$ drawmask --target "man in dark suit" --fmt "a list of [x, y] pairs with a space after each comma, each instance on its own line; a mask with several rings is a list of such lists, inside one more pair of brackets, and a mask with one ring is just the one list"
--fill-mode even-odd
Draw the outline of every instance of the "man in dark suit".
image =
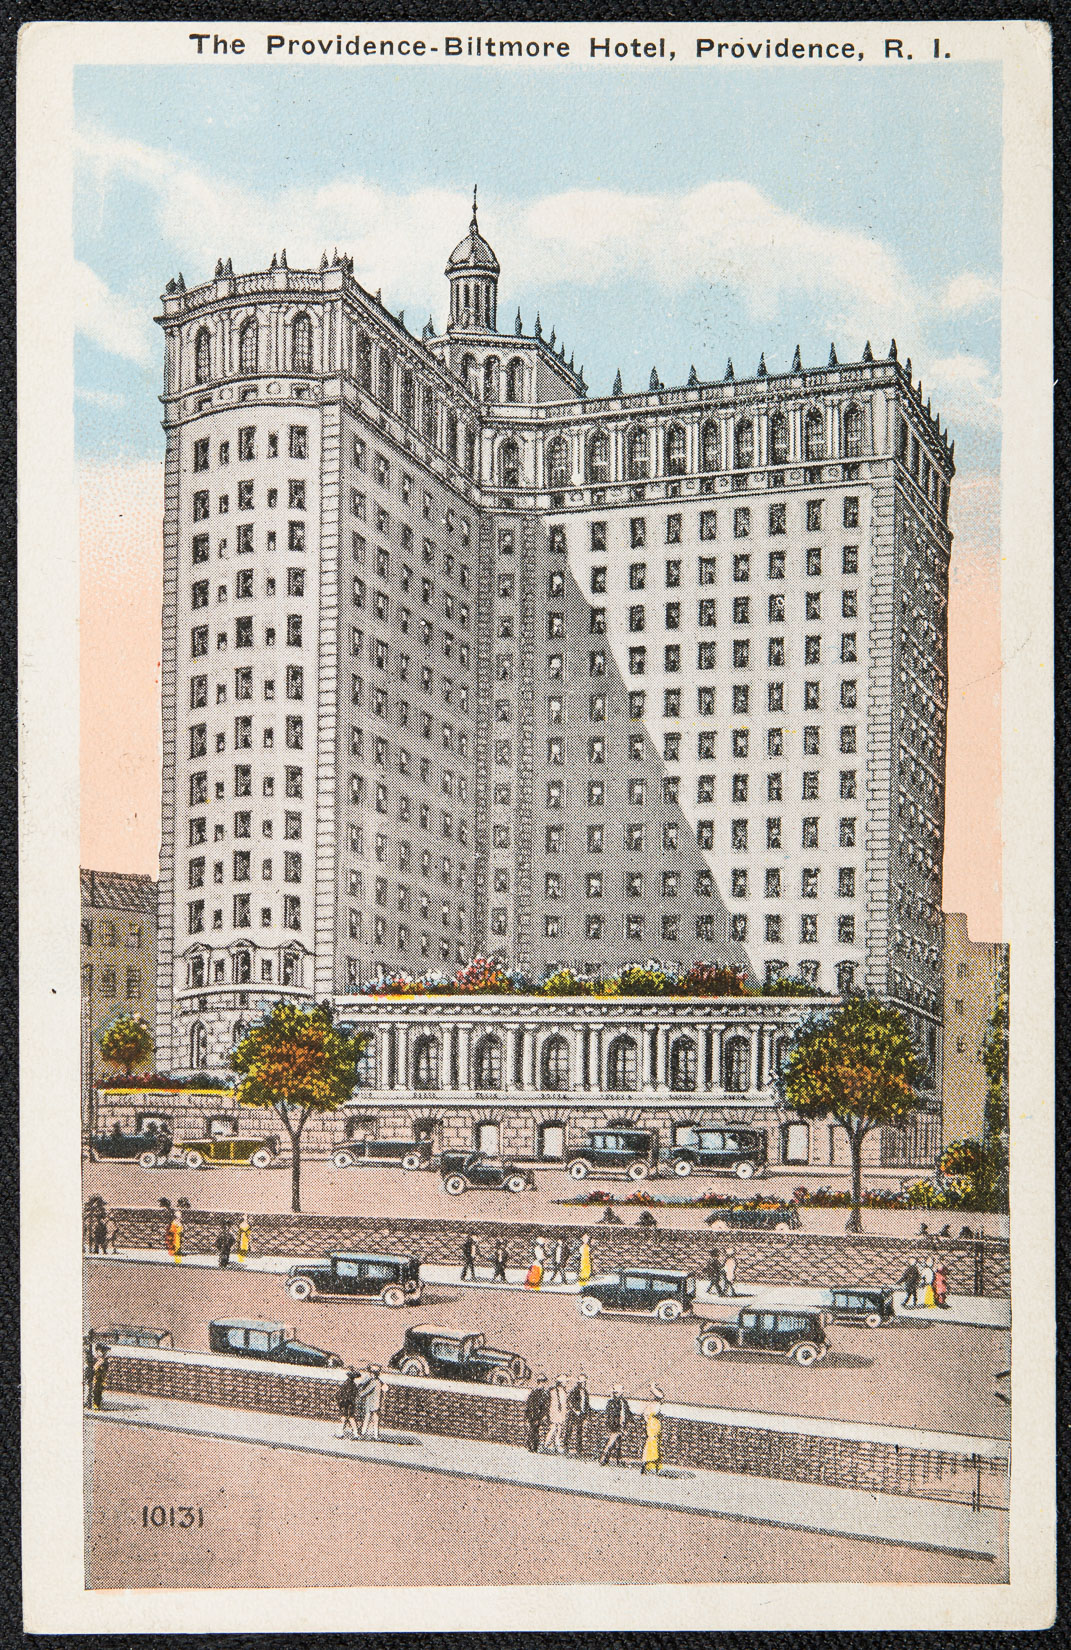
[[541, 1374], [530, 1391], [525, 1406], [525, 1422], [527, 1429], [527, 1449], [534, 1454], [539, 1452], [543, 1431], [549, 1418], [550, 1400], [546, 1382], [546, 1376]]
[[493, 1265], [492, 1282], [499, 1283], [507, 1283], [506, 1268], [509, 1258], [504, 1239], [500, 1236], [495, 1243], [493, 1253]]
[[622, 1464], [621, 1452], [623, 1435], [631, 1418], [631, 1412], [619, 1386], [615, 1385], [611, 1396], [607, 1401], [604, 1412], [604, 1419], [607, 1431], [607, 1436], [600, 1458], [600, 1464], [608, 1464], [611, 1456], [616, 1455], [618, 1465]]
[[576, 1454], [582, 1457], [584, 1450], [584, 1431], [585, 1423], [591, 1413], [591, 1406], [586, 1375], [581, 1373], [568, 1395], [564, 1437], [564, 1447], [567, 1454], [570, 1449], [572, 1439], [576, 1438]]
[[476, 1249], [475, 1242], [471, 1234], [467, 1234], [464, 1239], [461, 1252], [462, 1256], [462, 1264], [460, 1276], [460, 1281], [476, 1281], [475, 1263], [476, 1259]]

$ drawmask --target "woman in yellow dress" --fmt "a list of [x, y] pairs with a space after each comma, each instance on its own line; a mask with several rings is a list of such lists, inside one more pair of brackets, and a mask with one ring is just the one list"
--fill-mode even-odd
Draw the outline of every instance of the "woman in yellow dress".
[[591, 1277], [592, 1268], [589, 1233], [584, 1232], [581, 1237], [579, 1256], [577, 1282], [584, 1285]]
[[168, 1229], [167, 1247], [175, 1263], [181, 1262], [181, 1251], [183, 1227], [180, 1215], [176, 1212]]
[[244, 1263], [248, 1258], [250, 1249], [251, 1229], [247, 1216], [243, 1214], [238, 1230], [238, 1238], [236, 1254], [236, 1261]]
[[652, 1385], [652, 1389], [657, 1401], [647, 1409], [645, 1420], [646, 1431], [640, 1465], [641, 1475], [651, 1470], [656, 1473], [660, 1470], [662, 1425], [660, 1407], [660, 1403], [664, 1395], [660, 1389]]

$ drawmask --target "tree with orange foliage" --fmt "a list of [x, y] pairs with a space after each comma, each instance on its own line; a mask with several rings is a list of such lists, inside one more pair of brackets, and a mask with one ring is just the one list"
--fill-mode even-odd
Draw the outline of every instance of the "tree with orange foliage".
[[919, 1107], [920, 1067], [906, 1023], [899, 1012], [876, 998], [853, 996], [831, 1014], [810, 1016], [799, 1028], [777, 1085], [785, 1105], [804, 1118], [829, 1118], [843, 1127], [848, 1137], [851, 1154], [851, 1212], [847, 1230], [862, 1231], [862, 1147], [865, 1136], [879, 1126], [902, 1126]]
[[355, 1081], [357, 1063], [368, 1042], [367, 1032], [352, 1037], [335, 1027], [328, 1003], [307, 1011], [282, 1001], [262, 1020], [250, 1028], [231, 1055], [231, 1065], [242, 1076], [235, 1095], [240, 1105], [273, 1109], [285, 1125], [291, 1142], [292, 1211], [300, 1212], [301, 1134], [310, 1115], [335, 1112], [350, 1099]]

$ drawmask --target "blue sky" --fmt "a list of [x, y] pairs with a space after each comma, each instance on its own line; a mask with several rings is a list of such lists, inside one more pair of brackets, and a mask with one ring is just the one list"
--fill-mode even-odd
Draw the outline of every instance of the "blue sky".
[[189, 285], [210, 276], [217, 256], [233, 256], [235, 268], [263, 268], [284, 244], [292, 266], [315, 264], [324, 246], [352, 253], [359, 278], [417, 331], [430, 314], [444, 324], [446, 255], [466, 228], [472, 181], [480, 181], [481, 226], [501, 258], [500, 323], [509, 329], [518, 303], [529, 331], [537, 308], [584, 367], [592, 393], [606, 393], [619, 366], [628, 389], [645, 388], [653, 364], [666, 382], [683, 382], [693, 361], [702, 378], [720, 377], [731, 354], [738, 374], [752, 373], [762, 350], [772, 371], [786, 367], [797, 340], [806, 361], [825, 361], [832, 338], [842, 359], [857, 359], [867, 336], [880, 354], [894, 332], [956, 439], [960, 470], [995, 473], [999, 455], [1000, 83], [998, 66], [737, 68], [730, 76], [692, 67], [579, 73], [576, 69], [239, 65], [77, 69], [75, 90], [78, 157], [74, 239], [80, 274], [76, 355], [80, 458], [95, 464], [158, 458], [161, 341], [150, 320], [165, 280], [181, 268]]

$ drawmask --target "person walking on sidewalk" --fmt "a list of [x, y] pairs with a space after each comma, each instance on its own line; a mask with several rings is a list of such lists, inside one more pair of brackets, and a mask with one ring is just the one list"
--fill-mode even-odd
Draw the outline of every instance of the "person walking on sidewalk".
[[476, 1281], [476, 1275], [475, 1264], [477, 1256], [475, 1241], [471, 1234], [466, 1234], [461, 1249], [462, 1260], [460, 1281]]
[[183, 1223], [180, 1216], [176, 1209], [168, 1229], [167, 1238], [167, 1249], [175, 1263], [180, 1263], [182, 1254]]
[[532, 1289], [539, 1289], [543, 1276], [545, 1252], [545, 1245], [543, 1239], [537, 1238], [534, 1243], [533, 1250], [533, 1258], [525, 1279], [525, 1286]]
[[631, 1412], [623, 1394], [621, 1386], [615, 1385], [605, 1407], [604, 1418], [607, 1434], [600, 1458], [600, 1465], [609, 1464], [611, 1456], [615, 1454], [618, 1465], [622, 1465], [622, 1440], [631, 1418]]
[[933, 1257], [927, 1256], [922, 1261], [920, 1271], [921, 1305], [926, 1308], [932, 1308], [934, 1304], [934, 1279], [935, 1275]]
[[735, 1250], [730, 1247], [727, 1251], [721, 1270], [722, 1286], [718, 1292], [725, 1296], [736, 1298], [735, 1282], [737, 1263]]
[[657, 1473], [660, 1469], [661, 1459], [661, 1443], [662, 1425], [660, 1405], [664, 1395], [659, 1387], [652, 1385], [651, 1390], [657, 1402], [647, 1408], [645, 1416], [645, 1438], [641, 1454], [640, 1469], [642, 1475], [650, 1471]]
[[93, 1226], [93, 1238], [90, 1252], [98, 1254], [106, 1253], [107, 1235], [107, 1223], [105, 1207], [102, 1203], [96, 1213]]
[[361, 1437], [379, 1441], [379, 1421], [384, 1385], [381, 1379], [381, 1367], [373, 1364], [369, 1366], [367, 1375], [361, 1384], [360, 1391], [363, 1402], [363, 1414], [361, 1430]]
[[584, 1430], [586, 1422], [591, 1413], [591, 1404], [586, 1375], [581, 1373], [568, 1395], [564, 1440], [566, 1454], [570, 1451], [571, 1444], [575, 1438], [577, 1456], [582, 1456], [584, 1452]]
[[581, 1236], [578, 1254], [577, 1281], [580, 1285], [590, 1280], [592, 1270], [592, 1262], [589, 1233], [584, 1232]]
[[234, 1243], [233, 1233], [228, 1223], [223, 1222], [213, 1244], [218, 1254], [218, 1264], [221, 1270], [228, 1268]]
[[567, 1242], [560, 1234], [554, 1241], [551, 1253], [551, 1265], [547, 1282], [566, 1284], [565, 1269], [569, 1254]]
[[504, 1239], [500, 1235], [496, 1240], [492, 1257], [493, 1269], [491, 1282], [496, 1283], [507, 1283], [506, 1268], [509, 1257]]
[[244, 1263], [249, 1258], [251, 1239], [251, 1228], [247, 1215], [242, 1215], [239, 1225], [237, 1247], [235, 1258], [237, 1262]]
[[722, 1270], [722, 1263], [719, 1250], [716, 1244], [711, 1247], [706, 1265], [705, 1272], [708, 1283], [709, 1291], [720, 1295], [723, 1291]]
[[88, 1408], [92, 1402], [94, 1369], [96, 1354], [96, 1348], [91, 1333], [84, 1340], [84, 1377], [85, 1393], [84, 1402]]
[[117, 1223], [111, 1215], [106, 1215], [104, 1228], [103, 1253], [117, 1254]]
[[531, 1453], [538, 1453], [544, 1428], [548, 1419], [550, 1403], [549, 1396], [546, 1386], [546, 1376], [541, 1374], [529, 1392], [525, 1405], [524, 1415], [527, 1432], [526, 1446]]
[[936, 1267], [934, 1274], [933, 1287], [934, 1298], [936, 1307], [945, 1310], [949, 1309], [947, 1300], [948, 1292], [948, 1280], [946, 1266], [942, 1263]]
[[905, 1309], [918, 1307], [918, 1293], [921, 1280], [921, 1275], [918, 1267], [912, 1261], [905, 1270], [899, 1282], [905, 1293], [903, 1305]]
[[548, 1392], [548, 1428], [544, 1441], [544, 1448], [549, 1453], [565, 1453], [564, 1432], [568, 1409], [568, 1392], [565, 1376], [559, 1376]]
[[103, 1406], [103, 1394], [110, 1370], [109, 1350], [106, 1344], [101, 1343], [97, 1348], [93, 1366], [93, 1372], [91, 1401], [93, 1410], [100, 1411]]
[[358, 1438], [358, 1432], [356, 1419], [357, 1401], [357, 1370], [350, 1365], [339, 1389], [337, 1401], [341, 1420], [341, 1430], [337, 1436], [340, 1440], [348, 1436]]

